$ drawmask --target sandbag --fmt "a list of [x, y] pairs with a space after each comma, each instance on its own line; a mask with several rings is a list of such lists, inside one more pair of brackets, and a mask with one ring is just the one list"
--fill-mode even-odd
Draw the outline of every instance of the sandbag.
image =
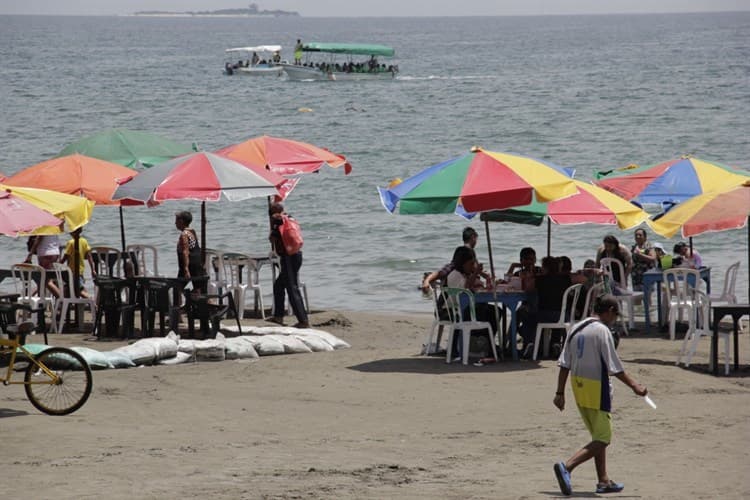
[[80, 354], [88, 364], [91, 369], [94, 370], [108, 369], [110, 366], [108, 359], [99, 351], [86, 347], [72, 347], [72, 349]]
[[249, 342], [251, 342], [256, 351], [260, 356], [282, 354], [285, 352], [284, 347], [279, 341], [268, 335], [251, 335], [247, 336], [242, 336], [247, 338]]
[[[301, 330], [290, 326], [257, 326], [247, 325], [242, 327], [242, 335], [257, 335], [280, 334], [293, 334]], [[222, 327], [222, 330], [235, 333], [240, 333], [236, 325], [227, 325], [226, 327]]]
[[322, 330], [315, 329], [309, 328], [311, 329], [297, 329], [296, 334], [313, 335], [317, 336], [321, 338], [331, 345], [335, 349], [348, 348], [352, 347], [348, 343], [341, 339], [327, 332]]
[[259, 357], [259, 355], [253, 346], [253, 344], [243, 337], [239, 337], [227, 338], [225, 341], [225, 355], [227, 360], [238, 359], [255, 359]]
[[174, 357], [157, 360], [157, 365], [175, 365], [185, 363], [193, 359], [193, 355], [184, 352], [178, 351]]
[[132, 361], [137, 364], [151, 364], [161, 359], [171, 358], [175, 356], [177, 352], [178, 346], [177, 342], [178, 338], [174, 333], [170, 332], [170, 334], [164, 338], [156, 337], [140, 339], [131, 345], [116, 349], [116, 351], [123, 351], [130, 356]]
[[113, 351], [106, 351], [101, 353], [105, 358], [109, 364], [109, 367], [115, 369], [135, 367], [136, 365], [128, 356], [121, 352]]
[[320, 336], [303, 334], [297, 334], [293, 336], [295, 337], [304, 343], [314, 352], [329, 352], [334, 350], [334, 348]]
[[157, 358], [156, 346], [152, 343], [148, 342], [143, 342], [139, 340], [132, 344], [114, 349], [114, 352], [121, 353], [130, 358], [135, 365], [152, 365]]
[[217, 333], [216, 338], [214, 339], [199, 340], [194, 343], [195, 350], [194, 354], [196, 361], [222, 361], [226, 359], [225, 348], [225, 342], [226, 338], [220, 333]]
[[284, 353], [290, 354], [297, 353], [308, 353], [313, 352], [304, 342], [292, 335], [267, 335], [266, 338], [272, 338], [276, 340], [282, 344], [284, 348]]

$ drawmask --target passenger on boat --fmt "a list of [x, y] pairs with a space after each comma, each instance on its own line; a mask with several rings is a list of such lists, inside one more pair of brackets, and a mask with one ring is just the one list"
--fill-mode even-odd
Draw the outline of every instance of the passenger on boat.
[[253, 52], [252, 56], [252, 60], [251, 62], [253, 66], [257, 65], [258, 64], [260, 59], [257, 53], [255, 52]]
[[274, 63], [278, 63], [281, 61], [281, 57], [279, 51], [275, 51], [273, 55], [273, 61]]
[[294, 64], [296, 65], [300, 65], [303, 63], [301, 62], [303, 45], [300, 39], [297, 39], [297, 42], [295, 46], [294, 53]]

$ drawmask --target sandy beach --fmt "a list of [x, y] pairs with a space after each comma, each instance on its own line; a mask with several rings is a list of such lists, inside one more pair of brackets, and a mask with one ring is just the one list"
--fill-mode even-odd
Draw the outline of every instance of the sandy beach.
[[[70, 416], [52, 417], [39, 413], [27, 400], [21, 386], [5, 387], [0, 394], [0, 415], [4, 436], [4, 498], [24, 497], [41, 499], [130, 498], [298, 499], [305, 498], [540, 498], [560, 496], [551, 466], [589, 441], [568, 389], [568, 408], [561, 414], [552, 404], [557, 373], [555, 361], [506, 361], [479, 367], [445, 363], [444, 358], [418, 356], [430, 316], [324, 312], [311, 315], [312, 323], [348, 341], [352, 348], [333, 352], [263, 357], [256, 361], [205, 362], [95, 372], [92, 396], [83, 408]], [[747, 447], [750, 436], [750, 373], [746, 334], [740, 336], [741, 371], [724, 378], [706, 374], [708, 342], [705, 338], [690, 370], [673, 364], [681, 342], [635, 335], [624, 339], [618, 349], [628, 371], [648, 388], [659, 409], [653, 410], [615, 380], [614, 439], [609, 449], [608, 465], [611, 477], [626, 484], [623, 498], [748, 498]], [[586, 463], [573, 474], [574, 496], [596, 497], [594, 463]], [[80, 334], [50, 335], [51, 345], [82, 345], [105, 351], [126, 343], [97, 341]]]

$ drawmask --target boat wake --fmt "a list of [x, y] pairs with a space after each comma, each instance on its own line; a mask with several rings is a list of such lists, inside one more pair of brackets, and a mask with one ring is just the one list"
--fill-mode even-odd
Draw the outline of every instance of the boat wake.
[[396, 80], [413, 81], [440, 80], [470, 80], [491, 79], [495, 79], [498, 77], [495, 75], [475, 75], [453, 76], [436, 75], [420, 76], [400, 76], [396, 76]]

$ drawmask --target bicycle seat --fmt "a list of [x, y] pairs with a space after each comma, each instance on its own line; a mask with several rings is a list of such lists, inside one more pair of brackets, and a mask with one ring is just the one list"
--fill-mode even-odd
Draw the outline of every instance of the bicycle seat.
[[31, 321], [25, 321], [19, 324], [12, 324], [7, 326], [7, 332], [9, 339], [13, 340], [17, 340], [19, 345], [25, 345], [26, 336], [34, 331], [35, 327], [35, 323]]

